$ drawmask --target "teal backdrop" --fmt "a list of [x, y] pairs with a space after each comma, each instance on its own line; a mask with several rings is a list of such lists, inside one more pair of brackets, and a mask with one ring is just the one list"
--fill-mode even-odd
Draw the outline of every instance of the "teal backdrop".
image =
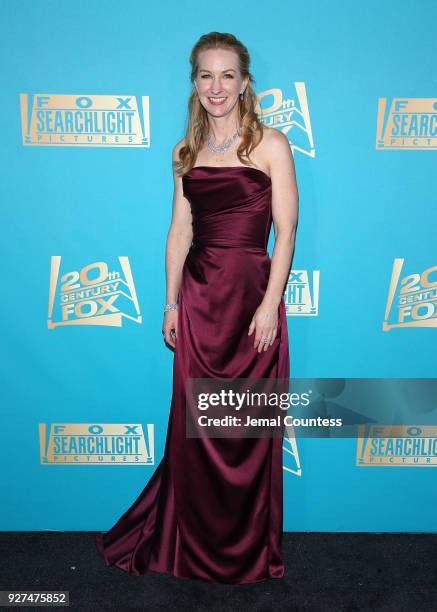
[[[362, 5], [340, 0], [278, 3], [223, 1], [217, 4], [168, 0], [165, 4], [135, 0], [123, 4], [110, 0], [21, 1], [0, 3], [1, 51], [1, 248], [5, 291], [1, 302], [2, 398], [0, 439], [3, 501], [0, 510], [0, 530], [104, 530], [112, 526], [145, 486], [163, 454], [171, 398], [173, 353], [163, 344], [161, 330], [165, 293], [165, 242], [171, 216], [172, 190], [171, 150], [184, 133], [189, 91], [189, 52], [200, 35], [214, 30], [234, 33], [250, 50], [257, 94], [275, 88], [296, 101], [296, 83], [304, 83], [312, 135], [297, 129], [287, 133], [299, 146], [293, 150], [300, 197], [298, 230], [292, 268], [321, 274], [316, 316], [288, 316], [292, 377], [436, 377], [434, 325], [382, 329], [394, 259], [404, 258], [403, 276], [436, 267], [436, 151], [413, 143], [411, 148], [384, 150], [376, 148], [378, 102], [379, 98], [437, 99], [435, 71], [437, 3], [431, 1], [371, 0]], [[284, 471], [284, 530], [289, 531], [436, 531], [437, 472], [424, 466], [357, 466], [357, 439], [298, 439], [298, 456], [283, 455], [288, 465], [296, 461], [296, 471]], [[150, 146], [27, 146], [23, 141], [20, 94], [70, 94], [149, 97]], [[97, 325], [47, 326], [51, 257], [60, 255], [62, 273], [99, 261], [115, 262], [119, 255], [128, 257], [142, 319], [140, 323], [125, 317], [121, 326]], [[155, 465], [48, 465], [40, 462], [39, 423], [154, 423]]]

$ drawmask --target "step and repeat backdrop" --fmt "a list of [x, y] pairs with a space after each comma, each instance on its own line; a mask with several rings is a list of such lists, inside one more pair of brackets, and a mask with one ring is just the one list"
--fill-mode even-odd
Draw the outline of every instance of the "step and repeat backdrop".
[[173, 355], [161, 335], [165, 297], [165, 243], [171, 216], [173, 188], [171, 152], [186, 128], [191, 48], [202, 34], [212, 31], [231, 32], [249, 48], [261, 122], [286, 134], [295, 163], [300, 200], [295, 250], [285, 293], [292, 379], [317, 399], [301, 417], [346, 417], [359, 426], [357, 435], [342, 435], [325, 425], [298, 436], [292, 422], [283, 438], [284, 524], [285, 531], [436, 531], [437, 428], [432, 425], [436, 408], [437, 273], [436, 230], [437, 106], [435, 2], [371, 1], [362, 6], [344, 1], [273, 4], [223, 1], [218, 7], [171, 0], [164, 5], [133, 0], [123, 6], [113, 0], [20, 1], [0, 5], [2, 86], [1, 107], [2, 264], [5, 289], [2, 304], [2, 404], [0, 437], [3, 501], [0, 512], [1, 530], [102, 530], [111, 526], [145, 486], [163, 455], [171, 400]]

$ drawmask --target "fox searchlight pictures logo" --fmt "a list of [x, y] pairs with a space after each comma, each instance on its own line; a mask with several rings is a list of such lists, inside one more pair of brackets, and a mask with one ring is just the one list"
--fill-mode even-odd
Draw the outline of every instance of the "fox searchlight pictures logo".
[[318, 316], [319, 310], [319, 296], [320, 270], [290, 270], [289, 276], [284, 294], [284, 299], [286, 310], [286, 316]]
[[387, 104], [387, 98], [378, 98], [377, 121], [376, 150], [437, 150], [437, 98], [393, 98], [390, 105]]
[[357, 445], [356, 466], [392, 466], [437, 467], [437, 428], [433, 426], [412, 426], [374, 425], [359, 425], [360, 432]]
[[69, 464], [92, 465], [98, 464], [113, 465], [154, 465], [154, 424], [147, 424], [146, 435], [141, 424], [63, 423], [52, 423], [48, 425], [39, 422], [40, 464], [45, 465], [62, 465]]
[[32, 94], [20, 93], [20, 104], [22, 135], [22, 144], [26, 146], [78, 146], [119, 147], [150, 147], [149, 96], [107, 95], [41, 94]]

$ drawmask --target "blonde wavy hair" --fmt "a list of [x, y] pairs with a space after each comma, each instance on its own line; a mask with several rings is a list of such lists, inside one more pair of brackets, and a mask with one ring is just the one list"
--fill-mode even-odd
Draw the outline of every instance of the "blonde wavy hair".
[[254, 79], [249, 70], [250, 58], [247, 48], [233, 35], [228, 33], [211, 32], [202, 36], [193, 47], [190, 55], [191, 71], [190, 79], [193, 86], [188, 102], [188, 123], [185, 136], [185, 145], [179, 149], [179, 160], [172, 163], [178, 175], [183, 175], [194, 166], [199, 152], [208, 135], [208, 119], [207, 112], [202, 105], [193, 82], [197, 76], [199, 68], [199, 52], [211, 49], [224, 49], [234, 51], [238, 57], [238, 66], [243, 79], [248, 77], [248, 82], [242, 97], [238, 100], [241, 135], [242, 140], [237, 150], [237, 156], [242, 164], [250, 164], [250, 154], [261, 141], [263, 136], [263, 127], [256, 112], [257, 100], [256, 94], [253, 88]]

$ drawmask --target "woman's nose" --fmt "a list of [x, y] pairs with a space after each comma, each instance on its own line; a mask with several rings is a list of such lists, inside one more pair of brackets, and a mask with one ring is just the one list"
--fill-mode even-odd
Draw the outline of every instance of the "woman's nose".
[[222, 90], [221, 80], [219, 79], [214, 79], [211, 86], [211, 91], [214, 93], [220, 93]]

